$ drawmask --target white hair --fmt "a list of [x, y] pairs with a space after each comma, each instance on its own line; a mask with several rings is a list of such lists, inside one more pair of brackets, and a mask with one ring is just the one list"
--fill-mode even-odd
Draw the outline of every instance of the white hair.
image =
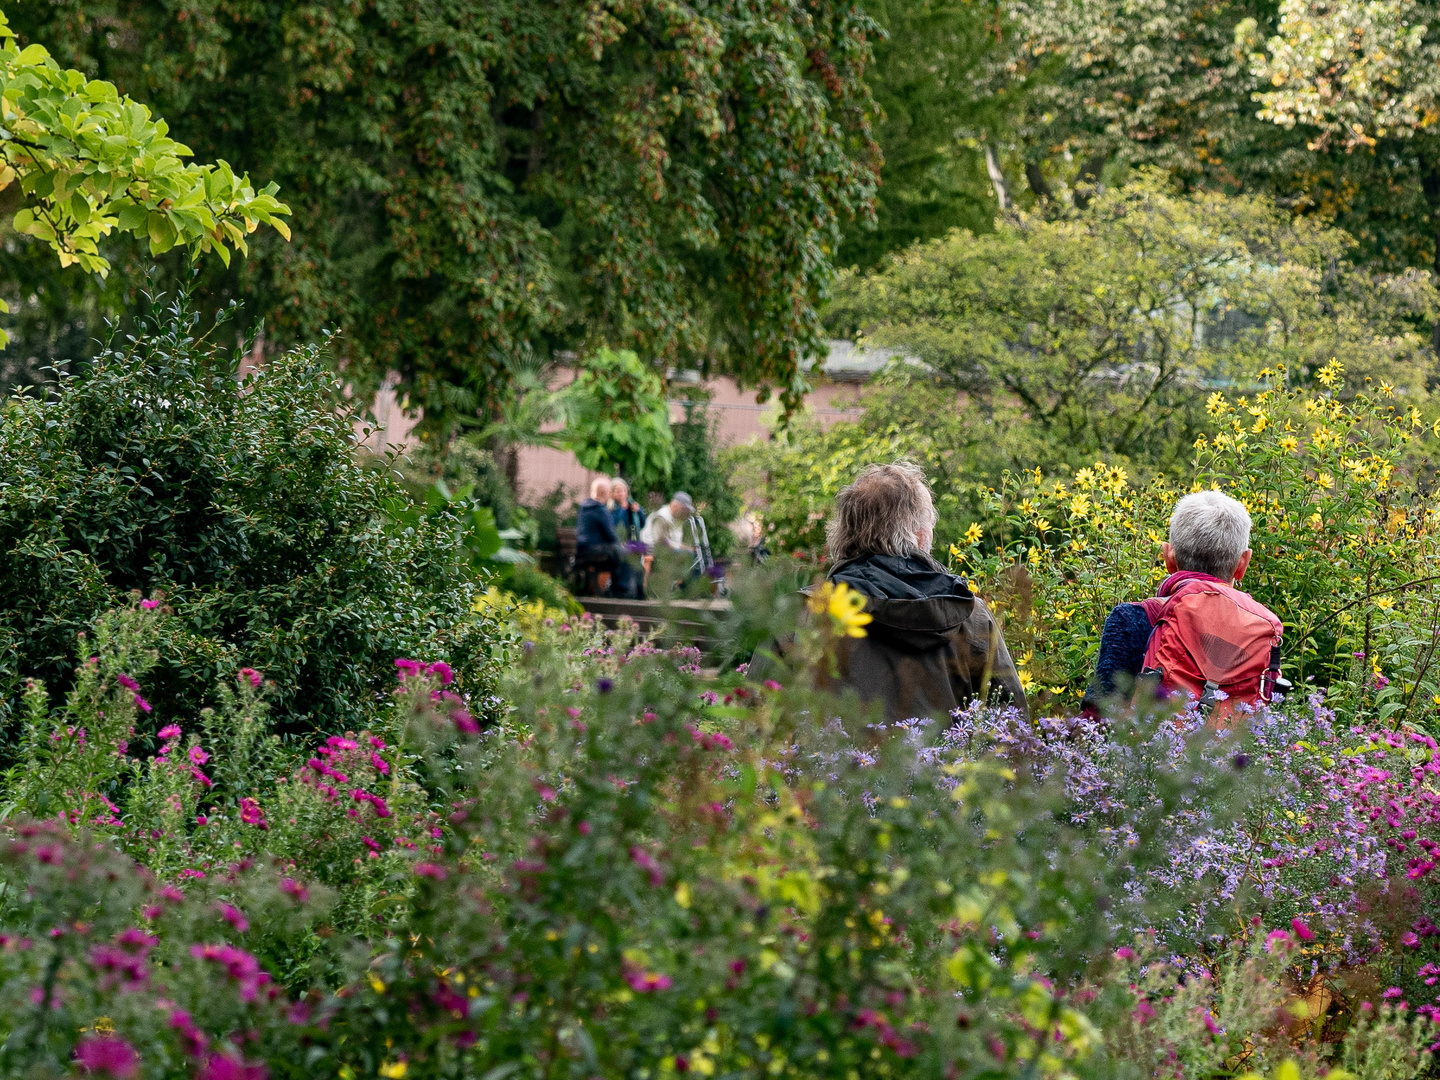
[[612, 495], [617, 487], [624, 488], [627, 494], [631, 491], [628, 482], [622, 477], [617, 476], [610, 479]]
[[863, 470], [855, 481], [837, 494], [832, 515], [827, 524], [827, 549], [832, 560], [840, 562], [866, 555], [881, 554], [904, 557], [923, 553], [916, 536], [932, 536], [938, 516], [922, 470], [908, 461], [884, 465], [870, 465]]
[[603, 486], [608, 498], [610, 493], [611, 485], [610, 477], [602, 476], [592, 480], [590, 487], [590, 495], [592, 499], [599, 499], [599, 492]]
[[1249, 544], [1251, 518], [1241, 503], [1218, 491], [1210, 490], [1190, 494], [1181, 499], [1173, 512], [1170, 524], [1169, 539], [1176, 565], [1181, 570], [1205, 573], [1229, 581]]

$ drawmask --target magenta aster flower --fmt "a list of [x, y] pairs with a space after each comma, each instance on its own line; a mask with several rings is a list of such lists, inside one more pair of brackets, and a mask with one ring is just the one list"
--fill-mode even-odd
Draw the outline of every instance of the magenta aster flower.
[[127, 1080], [137, 1074], [139, 1059], [138, 1055], [131, 1045], [123, 1039], [112, 1035], [92, 1035], [81, 1040], [75, 1048], [74, 1055], [77, 1064], [86, 1074]]

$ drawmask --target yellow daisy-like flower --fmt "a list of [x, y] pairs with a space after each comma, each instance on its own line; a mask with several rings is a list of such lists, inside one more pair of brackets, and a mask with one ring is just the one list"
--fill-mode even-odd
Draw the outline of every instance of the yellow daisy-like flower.
[[1051, 527], [1051, 523], [1048, 519], [1041, 517], [1035, 523], [1037, 530], [1042, 533], [1048, 531]]
[[1298, 448], [1298, 441], [1292, 436], [1287, 436], [1279, 442], [1280, 448], [1288, 453], [1294, 453]]
[[1381, 393], [1387, 396], [1394, 396], [1395, 391], [1393, 386], [1387, 383], [1382, 381], [1379, 388]]
[[1222, 415], [1229, 409], [1222, 392], [1216, 392], [1211, 394], [1207, 400], [1206, 407], [1207, 413], [1213, 417]]
[[407, 1062], [401, 1061], [381, 1065], [379, 1071], [379, 1075], [390, 1080], [399, 1080], [407, 1075], [408, 1070], [408, 1066]]
[[1083, 518], [1090, 512], [1091, 506], [1089, 495], [1079, 494], [1070, 503], [1070, 511], [1072, 515]]
[[846, 584], [827, 581], [810, 595], [810, 608], [817, 614], [829, 614], [835, 635], [862, 638], [866, 636], [865, 626], [874, 618], [863, 610], [866, 604], [866, 597]]
[[1318, 488], [1327, 489], [1333, 486], [1334, 482], [1333, 476], [1329, 472], [1321, 471], [1315, 478], [1315, 482]]
[[972, 545], [979, 543], [983, 537], [983, 532], [978, 523], [972, 523], [967, 530], [965, 534], [964, 539], [967, 544]]
[[1376, 606], [1382, 610], [1388, 610], [1394, 607], [1394, 599], [1389, 596], [1376, 598], [1375, 602]]
[[1075, 473], [1074, 481], [1077, 486], [1087, 488], [1093, 484], [1095, 477], [1091, 469], [1087, 468], [1082, 468]]

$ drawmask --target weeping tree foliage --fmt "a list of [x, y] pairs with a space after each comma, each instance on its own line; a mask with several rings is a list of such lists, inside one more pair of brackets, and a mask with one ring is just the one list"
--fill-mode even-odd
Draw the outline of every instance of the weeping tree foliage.
[[18, 31], [156, 108], [202, 153], [243, 161], [281, 182], [295, 209], [295, 244], [260, 243], [244, 266], [206, 271], [211, 303], [243, 296], [252, 315], [264, 315], [271, 345], [312, 339], [327, 325], [344, 329], [346, 376], [362, 391], [395, 369], [432, 428], [497, 403], [515, 358], [610, 343], [657, 364], [711, 364], [794, 397], [803, 386], [802, 363], [821, 339], [818, 308], [826, 295], [843, 224], [872, 214], [879, 155], [870, 134], [875, 109], [863, 77], [877, 28], [858, 0], [779, 5], [763, 0], [705, 0], [682, 6], [661, 2], [378, 0], [369, 3], [189, 0], [21, 0], [10, 12]]

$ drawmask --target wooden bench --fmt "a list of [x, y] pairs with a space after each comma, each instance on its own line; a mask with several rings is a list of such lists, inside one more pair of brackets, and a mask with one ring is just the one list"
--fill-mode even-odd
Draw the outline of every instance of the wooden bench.
[[585, 610], [612, 627], [623, 617], [631, 618], [643, 632], [662, 631], [667, 625], [681, 638], [691, 641], [706, 652], [712, 644], [706, 634], [709, 627], [705, 619], [706, 614], [722, 615], [733, 607], [729, 598], [666, 601], [624, 599], [600, 597], [576, 597]]

